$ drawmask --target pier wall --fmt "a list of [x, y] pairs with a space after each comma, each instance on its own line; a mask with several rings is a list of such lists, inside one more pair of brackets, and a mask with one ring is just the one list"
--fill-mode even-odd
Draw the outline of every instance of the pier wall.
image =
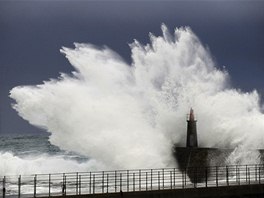
[[[81, 198], [248, 198], [264, 198], [264, 184], [258, 184], [256, 185], [252, 185], [230, 186], [213, 187], [207, 188], [196, 188], [182, 189], [166, 190], [144, 191], [135, 192], [111, 193], [100, 194], [82, 195], [72, 195], [66, 197]], [[60, 196], [54, 197], [55, 198], [63, 198], [66, 196]]]

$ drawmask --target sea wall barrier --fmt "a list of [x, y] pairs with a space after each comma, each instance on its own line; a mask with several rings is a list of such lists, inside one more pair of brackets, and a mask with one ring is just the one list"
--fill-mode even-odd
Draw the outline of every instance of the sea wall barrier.
[[44, 174], [25, 175], [13, 176], [9, 175], [3, 176], [0, 182], [1, 193], [0, 196], [4, 198], [9, 196], [22, 197], [48, 197], [55, 196], [78, 195], [96, 195], [116, 193], [139, 192], [162, 191], [180, 189], [216, 188], [249, 185], [258, 185], [264, 183], [264, 164], [256, 164], [254, 165], [236, 165], [224, 166], [202, 167], [189, 167], [182, 171], [176, 168], [148, 169], [125, 170], [105, 171], [83, 172], [66, 173]]

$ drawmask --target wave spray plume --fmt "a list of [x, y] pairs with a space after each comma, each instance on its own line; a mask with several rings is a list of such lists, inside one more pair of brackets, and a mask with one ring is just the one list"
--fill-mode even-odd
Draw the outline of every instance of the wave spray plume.
[[[43, 84], [34, 86], [20, 86], [12, 89], [9, 96], [17, 102], [13, 105], [21, 117], [31, 124], [45, 129], [51, 133], [50, 139], [51, 143], [63, 149], [76, 152], [89, 157], [97, 162], [97, 167], [101, 169], [132, 168], [148, 168], [174, 166], [174, 161], [171, 151], [173, 144], [185, 145], [186, 131], [185, 115], [192, 106], [198, 114], [198, 134], [200, 146], [226, 148], [261, 148], [264, 140], [264, 117], [261, 111], [260, 100], [257, 91], [246, 93], [230, 88], [228, 72], [217, 68], [208, 50], [202, 44], [190, 28], [176, 28], [172, 36], [166, 26], [162, 25], [162, 36], [155, 36], [150, 33], [150, 43], [144, 46], [135, 40], [130, 46], [132, 53], [132, 65], [127, 64], [117, 53], [106, 47], [100, 49], [90, 44], [83, 44], [75, 43], [75, 49], [63, 47], [61, 51], [76, 70], [71, 75], [63, 74], [58, 78], [43, 82]], [[247, 162], [248, 158], [241, 156], [240, 161]]]

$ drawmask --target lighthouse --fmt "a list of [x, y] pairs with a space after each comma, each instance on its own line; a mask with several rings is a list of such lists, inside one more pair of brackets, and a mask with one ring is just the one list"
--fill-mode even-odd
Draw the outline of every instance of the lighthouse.
[[198, 146], [197, 133], [196, 124], [197, 120], [195, 120], [194, 112], [192, 108], [191, 107], [189, 117], [187, 119], [187, 136], [186, 147], [191, 148], [197, 148]]

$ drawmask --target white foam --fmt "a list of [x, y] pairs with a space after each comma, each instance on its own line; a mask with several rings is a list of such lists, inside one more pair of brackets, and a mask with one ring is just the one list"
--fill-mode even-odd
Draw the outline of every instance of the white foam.
[[60, 173], [67, 172], [88, 171], [91, 169], [95, 169], [98, 164], [92, 160], [80, 163], [74, 160], [67, 159], [63, 156], [51, 156], [43, 154], [43, 155], [23, 157], [23, 158], [16, 156], [9, 152], [0, 153], [0, 176], [9, 175], [27, 175], [43, 173]]
[[71, 75], [63, 74], [57, 79], [46, 81], [40, 85], [15, 87], [10, 91], [10, 95], [16, 102], [13, 106], [22, 117], [33, 125], [43, 128], [51, 133], [51, 142], [63, 149], [73, 151], [90, 157], [103, 164], [105, 169], [122, 168], [148, 168], [174, 166], [174, 161], [171, 153], [171, 149], [174, 143], [185, 145], [186, 131], [185, 117], [191, 106], [198, 115], [198, 134], [200, 146], [213, 147], [220, 147], [263, 148], [264, 132], [264, 118], [261, 109], [257, 91], [246, 93], [230, 88], [228, 71], [218, 69], [212, 59], [209, 51], [200, 42], [190, 28], [176, 28], [173, 36], [169, 33], [165, 25], [162, 25], [163, 36], [154, 36], [150, 33], [150, 44], [144, 46], [137, 41], [131, 44], [132, 65], [128, 64], [117, 54], [108, 48], [100, 49], [90, 44], [76, 44], [74, 49], [63, 47], [61, 51], [65, 55], [76, 71]]

